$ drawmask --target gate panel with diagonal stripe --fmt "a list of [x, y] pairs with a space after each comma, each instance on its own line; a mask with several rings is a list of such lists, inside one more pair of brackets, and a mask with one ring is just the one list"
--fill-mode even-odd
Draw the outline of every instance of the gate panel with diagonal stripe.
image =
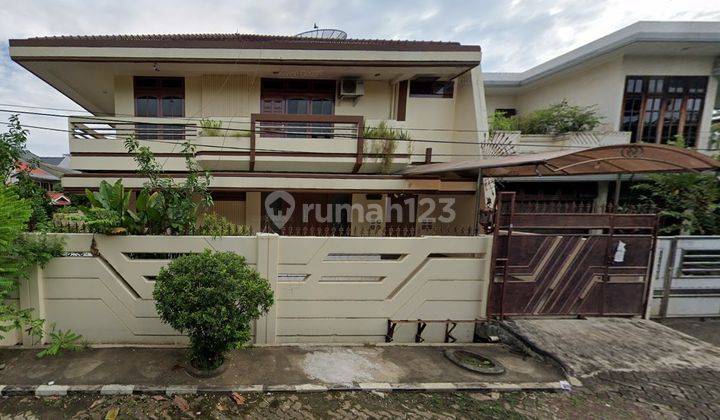
[[488, 316], [501, 316], [642, 315], [645, 310], [649, 279], [649, 267], [655, 242], [657, 217], [653, 215], [574, 213], [543, 213], [531, 214], [514, 212], [514, 193], [500, 194], [496, 211], [495, 236], [493, 252], [493, 281], [490, 288]]

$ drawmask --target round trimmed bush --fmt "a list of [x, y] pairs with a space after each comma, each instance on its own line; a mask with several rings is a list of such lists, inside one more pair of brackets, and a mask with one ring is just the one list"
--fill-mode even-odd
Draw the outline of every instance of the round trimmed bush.
[[202, 253], [181, 256], [170, 263], [166, 268], [162, 268], [156, 280], [153, 296], [156, 301], [156, 308], [162, 320], [177, 330], [187, 335], [190, 340], [190, 362], [193, 367], [204, 370], [217, 369], [224, 361], [224, 352], [245, 344], [251, 337], [250, 322], [267, 312], [273, 304], [273, 293], [268, 281], [260, 276], [258, 272], [247, 265], [244, 257], [231, 252], [213, 252], [207, 250]]

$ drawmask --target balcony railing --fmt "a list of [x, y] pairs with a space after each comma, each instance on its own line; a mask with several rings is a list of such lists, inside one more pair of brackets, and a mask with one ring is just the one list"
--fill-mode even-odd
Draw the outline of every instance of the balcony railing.
[[[355, 151], [338, 149], [338, 155], [354, 154], [355, 158], [354, 172], [358, 171], [363, 162], [363, 142], [364, 120], [362, 116], [324, 115], [265, 114], [264, 114], [252, 114], [250, 126], [250, 170], [254, 170], [258, 149], [265, 149], [262, 144], [258, 148], [258, 139], [275, 137], [307, 139], [335, 139], [339, 140], [346, 145], [351, 142], [355, 143]], [[330, 145], [320, 143], [315, 145], [321, 149], [315, 152], [311, 149], [305, 152], [297, 151], [297, 153], [326, 153]]]
[[251, 114], [251, 132], [255, 133], [262, 137], [312, 138], [331, 138], [335, 137], [356, 139], [362, 135], [363, 127], [363, 116], [323, 115], [266, 114], [265, 114]]
[[181, 140], [198, 136], [198, 124], [190, 123], [184, 119], [130, 117], [126, 118], [106, 117], [69, 117], [69, 124], [70, 138], [79, 139], [101, 139], [122, 140], [131, 136], [144, 140]]

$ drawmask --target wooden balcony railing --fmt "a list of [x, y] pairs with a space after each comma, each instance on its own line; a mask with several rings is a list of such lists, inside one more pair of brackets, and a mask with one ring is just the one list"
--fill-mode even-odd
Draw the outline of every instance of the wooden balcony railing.
[[131, 136], [144, 140], [182, 140], [198, 136], [198, 124], [190, 123], [184, 119], [128, 117], [124, 118], [108, 117], [90, 117], [69, 117], [69, 128], [70, 138], [79, 139], [124, 139]]
[[[69, 139], [94, 140], [123, 140], [131, 136], [141, 140], [154, 141], [181, 141], [198, 138], [200, 150], [204, 148], [203, 153], [212, 154], [212, 137], [249, 137], [249, 145], [239, 146], [237, 150], [223, 152], [249, 155], [249, 170], [255, 170], [255, 162], [258, 155], [278, 154], [292, 156], [312, 156], [346, 158], [354, 159], [353, 172], [358, 172], [364, 161], [364, 144], [363, 135], [365, 122], [363, 116], [329, 115], [252, 114], [249, 122], [250, 126], [248, 131], [248, 121], [221, 121], [221, 128], [213, 131], [223, 134], [207, 134], [208, 130], [201, 128], [199, 120], [188, 118], [99, 117], [91, 116], [69, 118]], [[91, 150], [84, 153], [102, 153], [102, 151]], [[241, 132], [244, 136], [235, 136]]]
[[251, 114], [251, 133], [250, 170], [254, 170], [258, 138], [273, 137], [315, 139], [331, 139], [335, 138], [354, 139], [357, 145], [356, 152], [356, 162], [353, 172], [357, 172], [363, 161], [363, 144], [364, 118], [360, 116], [328, 115], [265, 114], [264, 114]]

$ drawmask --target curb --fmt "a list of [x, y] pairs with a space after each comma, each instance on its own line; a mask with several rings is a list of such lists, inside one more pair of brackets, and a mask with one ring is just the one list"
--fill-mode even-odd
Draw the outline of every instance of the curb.
[[573, 387], [582, 387], [583, 385], [579, 378], [577, 378], [571, 368], [560, 358], [556, 355], [541, 348], [532, 340], [515, 331], [507, 321], [500, 321], [494, 324], [501, 330], [508, 335], [510, 339], [508, 344], [513, 345], [512, 340], [520, 343], [526, 348], [522, 350], [527, 353], [529, 351], [538, 355], [541, 359], [545, 359], [550, 361], [560, 368], [565, 376], [569, 384]]
[[228, 393], [235, 392], [244, 393], [295, 392], [299, 393], [341, 391], [386, 392], [420, 391], [431, 392], [444, 392], [467, 391], [490, 392], [540, 391], [549, 392], [558, 392], [566, 389], [561, 382], [517, 383], [483, 382], [459, 382], [457, 383], [369, 383], [335, 384], [322, 385], [317, 384], [281, 385], [255, 385], [232, 387], [225, 387], [182, 385], [154, 386], [118, 384], [94, 385], [0, 385], [0, 396], [63, 396], [71, 394], [96, 394], [101, 395], [162, 394], [167, 396], [178, 395], [190, 395], [212, 393]]

